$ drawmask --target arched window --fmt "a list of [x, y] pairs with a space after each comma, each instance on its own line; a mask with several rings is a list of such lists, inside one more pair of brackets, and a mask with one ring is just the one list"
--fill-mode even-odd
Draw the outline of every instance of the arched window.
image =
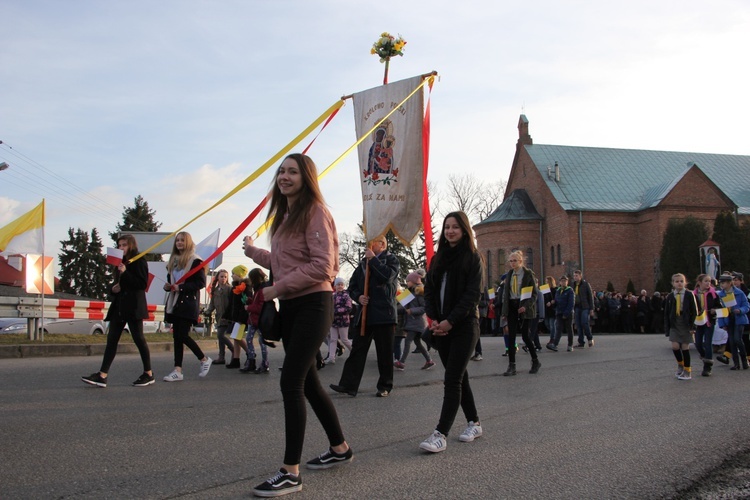
[[561, 253], [561, 247], [558, 243], [557, 248], [557, 264], [560, 265], [562, 264]]
[[553, 246], [550, 247], [551, 262], [551, 266], [554, 267], [555, 265], [555, 247]]
[[531, 248], [527, 248], [525, 254], [526, 252], [526, 265], [528, 268], [533, 270], [534, 266], [533, 255], [533, 249]]

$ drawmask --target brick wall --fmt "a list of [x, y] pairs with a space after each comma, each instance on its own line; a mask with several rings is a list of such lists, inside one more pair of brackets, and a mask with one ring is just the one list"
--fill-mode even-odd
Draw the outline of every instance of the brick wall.
[[[491, 257], [487, 271], [493, 281], [509, 267], [497, 261], [499, 257], [506, 257], [514, 249], [533, 249], [533, 269], [538, 277], [550, 275], [556, 278], [577, 268], [583, 268], [585, 277], [596, 290], [604, 290], [609, 280], [619, 292], [625, 290], [628, 280], [632, 280], [636, 289], [654, 290], [658, 260], [664, 233], [670, 219], [692, 216], [706, 223], [710, 238], [715, 217], [723, 210], [733, 210], [732, 202], [695, 166], [680, 180], [656, 207], [637, 212], [566, 212], [555, 199], [542, 176], [522, 146], [517, 153], [506, 192], [506, 196], [516, 189], [525, 189], [542, 218], [542, 247], [540, 252], [540, 221], [510, 221], [478, 225], [475, 229], [479, 248], [486, 259], [488, 250]], [[583, 264], [580, 257], [579, 225], [583, 241]], [[700, 252], [695, 248], [696, 260]], [[554, 249], [554, 266], [551, 258]]]

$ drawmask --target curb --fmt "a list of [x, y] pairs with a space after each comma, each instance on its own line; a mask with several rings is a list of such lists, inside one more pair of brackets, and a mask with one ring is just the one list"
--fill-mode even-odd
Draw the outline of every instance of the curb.
[[[106, 343], [96, 344], [58, 344], [36, 345], [27, 344], [17, 345], [0, 345], [0, 359], [47, 357], [78, 356], [102, 356], [106, 347]], [[150, 352], [172, 352], [174, 343], [169, 342], [148, 343]], [[118, 347], [118, 354], [139, 353], [134, 343], [121, 343]], [[214, 338], [210, 340], [198, 339], [197, 343], [203, 349], [216, 347], [218, 341]]]

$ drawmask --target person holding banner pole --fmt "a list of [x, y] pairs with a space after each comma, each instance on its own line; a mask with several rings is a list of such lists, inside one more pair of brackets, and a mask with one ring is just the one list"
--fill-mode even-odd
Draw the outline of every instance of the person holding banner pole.
[[444, 380], [443, 400], [439, 421], [432, 434], [420, 444], [420, 449], [433, 453], [443, 452], [447, 447], [447, 436], [461, 407], [468, 424], [459, 437], [460, 442], [471, 442], [482, 436], [482, 429], [469, 379], [467, 368], [479, 337], [479, 302], [483, 287], [484, 264], [476, 247], [470, 223], [465, 213], [458, 211], [447, 214], [444, 220], [436, 254], [433, 258], [425, 282], [425, 313], [431, 320], [429, 327], [430, 335], [445, 369]]
[[535, 320], [536, 314], [537, 296], [536, 279], [534, 273], [523, 265], [523, 252], [518, 250], [510, 253], [509, 260], [512, 269], [507, 276], [503, 294], [502, 317], [508, 322], [503, 331], [509, 334], [509, 348], [508, 352], [509, 364], [504, 376], [516, 375], [516, 337], [520, 332], [523, 342], [530, 347], [529, 351], [532, 361], [529, 373], [536, 374], [541, 366], [529, 335], [530, 322]]
[[338, 273], [338, 238], [335, 223], [325, 204], [317, 179], [317, 169], [312, 159], [303, 154], [294, 153], [286, 157], [276, 172], [271, 190], [267, 221], [270, 225], [271, 251], [256, 247], [249, 236], [244, 239], [244, 253], [259, 265], [272, 271], [273, 284], [262, 289], [265, 302], [279, 298], [279, 316], [281, 337], [285, 352], [280, 383], [283, 399], [286, 443], [283, 464], [276, 474], [251, 490], [255, 496], [270, 497], [301, 491], [300, 463], [307, 422], [307, 400], [325, 431], [330, 448], [305, 464], [310, 469], [325, 469], [351, 462], [353, 454], [343, 435], [337, 412], [330, 397], [322, 388], [317, 374], [316, 355], [330, 328], [333, 319], [332, 284]]
[[139, 253], [136, 240], [132, 235], [126, 234], [119, 237], [117, 241], [118, 248], [124, 255], [115, 269], [114, 282], [110, 289], [112, 299], [105, 320], [110, 322], [107, 337], [107, 343], [99, 372], [82, 378], [83, 382], [100, 387], [106, 387], [109, 369], [116, 355], [119, 341], [126, 323], [140, 355], [143, 366], [143, 373], [132, 385], [138, 387], [143, 387], [153, 384], [155, 380], [151, 369], [150, 352], [143, 331], [143, 320], [148, 318], [146, 295], [148, 280], [148, 267], [145, 259], [139, 259], [129, 263], [127, 261]]
[[345, 363], [339, 383], [329, 385], [334, 391], [352, 396], [357, 394], [364, 370], [370, 345], [375, 342], [379, 374], [376, 397], [388, 397], [393, 387], [393, 346], [397, 317], [396, 295], [400, 265], [398, 259], [387, 250], [387, 239], [381, 235], [372, 240], [362, 260], [353, 273], [348, 290], [352, 299], [362, 305], [362, 313], [357, 323], [361, 328], [361, 334], [354, 337], [351, 352]]

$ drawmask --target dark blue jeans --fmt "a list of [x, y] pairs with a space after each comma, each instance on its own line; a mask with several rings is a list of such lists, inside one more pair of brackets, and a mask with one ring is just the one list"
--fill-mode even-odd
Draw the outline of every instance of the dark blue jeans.
[[736, 363], [747, 356], [745, 346], [742, 340], [742, 336], [744, 328], [744, 325], [740, 324], [730, 324], [728, 327], [729, 341], [730, 351]]
[[578, 340], [579, 344], [584, 344], [584, 337], [590, 341], [593, 339], [589, 322], [590, 309], [586, 309], [576, 306], [574, 310], [575, 316], [575, 323], [578, 334]]
[[479, 338], [479, 325], [476, 318], [456, 326], [445, 336], [433, 336], [435, 346], [445, 370], [444, 381], [444, 397], [439, 422], [436, 429], [444, 435], [448, 434], [454, 422], [459, 406], [462, 408], [467, 421], [480, 422], [472, 391], [469, 382], [467, 367], [471, 357], [474, 353], [475, 345]]
[[316, 356], [319, 352], [320, 346], [329, 332], [333, 317], [331, 296], [331, 292], [317, 292], [292, 299], [280, 301], [280, 315], [282, 338], [285, 354], [281, 375], [280, 385], [284, 403], [286, 443], [284, 463], [288, 465], [296, 465], [300, 463], [302, 449], [304, 441], [307, 415], [306, 400], [323, 426], [331, 446], [341, 445], [344, 440], [337, 413], [328, 393], [321, 386], [316, 365]]
[[711, 360], [713, 355], [713, 339], [714, 325], [697, 325], [695, 332], [695, 346], [700, 355], [704, 359]]
[[556, 317], [555, 340], [552, 342], [554, 346], [557, 346], [560, 342], [563, 331], [567, 332], [568, 343], [568, 347], [573, 347], [573, 319], [571, 315], [566, 318], [562, 315], [558, 314]]

